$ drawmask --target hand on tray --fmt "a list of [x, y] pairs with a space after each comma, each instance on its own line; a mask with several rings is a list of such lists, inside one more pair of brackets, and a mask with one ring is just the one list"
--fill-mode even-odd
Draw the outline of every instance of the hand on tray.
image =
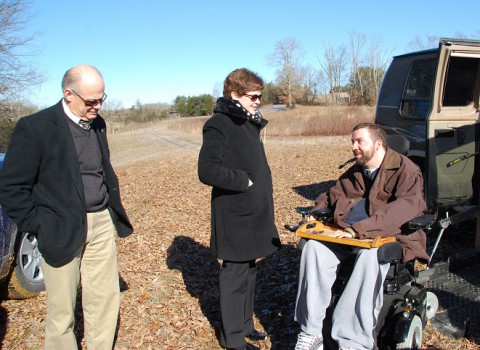
[[325, 230], [325, 231], [320, 234], [322, 234], [338, 238], [352, 238], [352, 235], [348, 232], [341, 230], [332, 231], [330, 230]]

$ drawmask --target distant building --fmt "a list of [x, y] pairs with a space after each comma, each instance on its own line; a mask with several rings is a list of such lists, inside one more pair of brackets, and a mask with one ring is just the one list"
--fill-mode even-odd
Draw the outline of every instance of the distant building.
[[329, 105], [336, 104], [348, 104], [350, 101], [350, 96], [348, 92], [338, 92], [334, 93], [322, 94], [316, 96], [315, 101], [321, 104]]
[[179, 113], [175, 111], [171, 111], [170, 113], [169, 111], [169, 119], [179, 119], [180, 117], [180, 113]]

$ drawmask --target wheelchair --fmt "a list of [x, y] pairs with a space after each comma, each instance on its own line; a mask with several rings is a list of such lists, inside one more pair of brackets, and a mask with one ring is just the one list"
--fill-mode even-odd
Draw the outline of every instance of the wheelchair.
[[[378, 263], [390, 263], [390, 268], [383, 285], [384, 301], [379, 315], [376, 331], [378, 348], [383, 350], [406, 349], [421, 349], [423, 331], [427, 323], [436, 313], [438, 306], [438, 299], [434, 293], [428, 291], [424, 284], [429, 278], [429, 271], [415, 271], [413, 263], [403, 261], [403, 250], [401, 244], [397, 242], [392, 242], [381, 245], [378, 250]], [[342, 263], [335, 283], [332, 288], [332, 297], [330, 305], [326, 312], [323, 329], [324, 349], [337, 350], [338, 346], [330, 335], [333, 311], [338, 300], [347, 282], [355, 261], [353, 256]], [[312, 207], [300, 207], [295, 210], [302, 215], [302, 219], [298, 225], [285, 225], [286, 229], [293, 232], [312, 224], [307, 221], [307, 215], [313, 215], [316, 220], [328, 225], [332, 219], [332, 212], [328, 209], [311, 211]], [[409, 228], [429, 230], [436, 218], [432, 215], [425, 215], [409, 222]], [[301, 250], [305, 242], [303, 237], [298, 245]]]
[[[480, 261], [480, 186], [480, 164], [478, 159], [480, 155], [480, 143], [476, 128], [467, 127], [453, 131], [455, 138], [450, 139], [440, 138], [429, 141], [429, 147], [424, 157], [417, 157], [415, 152], [411, 151], [410, 141], [403, 135], [387, 133], [388, 146], [401, 154], [408, 156], [422, 171], [425, 182], [424, 195], [428, 208], [427, 213], [407, 223], [413, 230], [422, 229], [427, 233], [427, 246], [429, 259], [423, 271], [416, 271], [412, 263], [403, 261], [400, 243], [384, 244], [379, 251], [379, 261], [390, 262], [391, 266], [384, 284], [384, 303], [380, 313], [376, 331], [378, 348], [382, 350], [407, 349], [421, 349], [424, 328], [429, 320], [435, 317], [439, 304], [438, 297], [426, 287], [433, 285], [458, 266], [471, 264], [470, 260]], [[452, 255], [449, 248], [438, 251], [445, 233], [449, 226], [461, 227], [461, 223], [477, 219], [474, 248], [463, 243], [461, 250], [467, 252], [466, 256]], [[330, 338], [329, 331], [333, 309], [346, 283], [353, 264], [349, 267], [342, 267], [333, 289], [331, 305], [324, 322], [324, 339], [325, 349], [337, 349], [337, 344]], [[285, 229], [295, 232], [302, 225], [307, 224], [306, 219], [313, 207], [300, 207], [295, 209], [303, 218], [298, 225], [285, 225]], [[328, 224], [332, 214], [327, 209], [316, 213], [318, 220]], [[471, 324], [466, 322], [464, 331], [465, 336], [470, 332]], [[354, 158], [340, 165], [340, 169], [353, 162]], [[303, 238], [299, 243], [300, 250], [304, 242]]]

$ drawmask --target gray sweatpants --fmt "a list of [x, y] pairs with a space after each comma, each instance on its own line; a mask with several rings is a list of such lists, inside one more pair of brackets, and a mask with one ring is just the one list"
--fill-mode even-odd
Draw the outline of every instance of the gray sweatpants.
[[340, 263], [352, 254], [356, 254], [355, 267], [334, 311], [333, 317], [332, 338], [338, 342], [339, 347], [348, 347], [365, 350], [376, 349], [375, 328], [379, 312], [383, 303], [383, 290], [382, 286], [389, 268], [389, 264], [379, 264], [377, 258], [377, 248], [368, 249], [354, 248], [337, 244], [324, 243], [310, 239], [303, 248], [300, 265], [300, 271], [295, 314], [295, 320], [304, 332], [313, 335], [321, 335], [326, 310], [331, 300], [331, 288], [336, 279]]

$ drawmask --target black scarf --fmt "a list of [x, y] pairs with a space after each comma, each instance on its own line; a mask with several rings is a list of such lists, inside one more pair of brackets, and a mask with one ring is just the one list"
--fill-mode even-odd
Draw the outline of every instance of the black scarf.
[[256, 113], [252, 114], [249, 112], [241, 105], [239, 101], [231, 99], [225, 99], [227, 98], [220, 97], [217, 101], [217, 105], [214, 112], [220, 112], [224, 113], [226, 112], [233, 115], [246, 117], [252, 123], [261, 125], [262, 123], [263, 117], [259, 109], [257, 107]]

